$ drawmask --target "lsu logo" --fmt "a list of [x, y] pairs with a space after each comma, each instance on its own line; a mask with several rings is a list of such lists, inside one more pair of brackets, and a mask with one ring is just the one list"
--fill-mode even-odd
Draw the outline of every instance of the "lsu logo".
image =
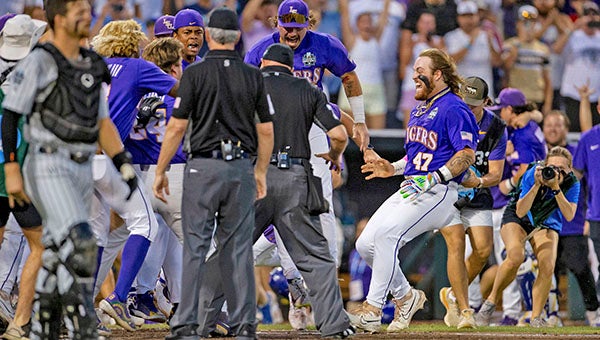
[[302, 61], [305, 67], [310, 67], [316, 65], [316, 57], [312, 52], [308, 52], [304, 54], [302, 58]]
[[292, 6], [290, 6], [289, 9], [289, 13], [297, 13], [297, 9], [296, 9]]
[[174, 25], [169, 20], [165, 19], [163, 19], [163, 25], [169, 29], [172, 30], [174, 30]]
[[434, 119], [438, 112], [438, 107], [435, 107], [434, 109], [429, 112], [431, 113], [429, 113], [427, 118], [430, 119]]

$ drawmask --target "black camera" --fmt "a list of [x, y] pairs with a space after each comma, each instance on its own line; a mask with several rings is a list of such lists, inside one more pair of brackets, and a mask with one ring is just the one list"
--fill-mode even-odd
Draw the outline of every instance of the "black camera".
[[469, 196], [465, 196], [460, 198], [453, 204], [456, 209], [461, 210], [465, 207], [471, 202], [471, 198]]
[[546, 166], [541, 169], [542, 178], [547, 181], [552, 179], [556, 177], [557, 171], [556, 167], [552, 166]]

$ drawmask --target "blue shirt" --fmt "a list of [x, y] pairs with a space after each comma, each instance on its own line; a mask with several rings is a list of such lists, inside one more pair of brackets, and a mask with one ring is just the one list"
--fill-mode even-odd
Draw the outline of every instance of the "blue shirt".
[[[412, 111], [406, 133], [405, 145], [408, 161], [405, 171], [405, 176], [424, 175], [442, 167], [459, 151], [467, 147], [475, 151], [478, 140], [478, 125], [469, 108], [460, 97], [450, 91], [448, 87], [435, 96], [419, 105]], [[459, 183], [462, 178], [462, 174], [452, 179]]]
[[[520, 200], [530, 191], [534, 184], [535, 180], [534, 176], [536, 167], [534, 166], [525, 172], [521, 181], [521, 187]], [[563, 221], [563, 215], [559, 208], [556, 208], [551, 214], [543, 223], [546, 227], [561, 232]], [[580, 188], [580, 184], [577, 180], [564, 195], [569, 202], [574, 203], [578, 203]], [[546, 200], [556, 199], [555, 198], [550, 189], [546, 193], [542, 199]], [[533, 226], [533, 217], [530, 210], [528, 211], [527, 216]], [[543, 190], [543, 186], [540, 190]]]
[[[145, 129], [137, 129], [133, 128], [128, 137], [124, 142], [125, 148], [131, 153], [134, 164], [157, 164], [159, 154], [165, 134], [167, 124], [171, 116], [175, 99], [169, 95], [165, 95], [160, 98], [164, 103], [155, 111], [163, 116], [160, 120], [151, 120]], [[187, 158], [180, 144], [170, 164], [185, 163]], [[159, 96], [154, 93], [148, 96]]]
[[106, 58], [105, 60], [111, 75], [112, 80], [109, 91], [108, 98], [110, 116], [118, 131], [122, 141], [125, 141], [129, 134], [132, 130], [137, 112], [136, 107], [142, 97], [148, 93], [155, 92], [161, 95], [168, 94], [171, 89], [176, 84], [177, 80], [171, 76], [167, 74], [154, 64], [145, 60], [136, 58]]
[[[348, 52], [341, 42], [336, 38], [330, 35], [311, 31], [307, 31], [305, 36], [301, 43], [294, 51], [294, 76], [307, 79], [313, 84], [322, 89], [322, 79], [325, 68], [336, 76], [340, 77], [344, 74], [353, 71], [356, 67], [355, 63], [348, 58]], [[246, 54], [244, 61], [250, 65], [260, 66], [262, 56], [268, 47], [273, 44], [281, 42], [279, 32], [276, 32], [271, 35], [266, 36], [253, 46]]]

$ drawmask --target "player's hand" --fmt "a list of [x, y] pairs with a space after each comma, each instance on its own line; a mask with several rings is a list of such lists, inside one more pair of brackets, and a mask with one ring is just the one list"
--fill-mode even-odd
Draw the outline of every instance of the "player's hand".
[[130, 190], [130, 191], [125, 200], [129, 200], [137, 188], [137, 176], [135, 170], [132, 165], [132, 155], [128, 151], [124, 150], [112, 157], [113, 163], [118, 171], [121, 173], [122, 180], [127, 184]]
[[267, 194], [267, 188], [266, 173], [260, 173], [256, 171], [255, 170], [254, 177], [255, 175], [256, 187], [256, 200], [259, 200], [265, 198]]
[[4, 164], [5, 178], [5, 183], [6, 189], [8, 196], [9, 202], [9, 206], [14, 209], [16, 206], [25, 207], [30, 203], [30, 199], [26, 194], [24, 190], [23, 179], [21, 173], [19, 164], [16, 162], [9, 162]]
[[461, 185], [466, 188], [474, 188], [478, 186], [479, 184], [479, 178], [475, 172], [470, 168], [466, 170], [468, 171], [467, 172], [463, 178]]
[[167, 203], [166, 197], [163, 194], [170, 195], [169, 184], [167, 175], [163, 172], [156, 172], [154, 181], [153, 186], [153, 190], [154, 196], [162, 202]]
[[359, 138], [360, 140], [359, 149], [360, 147], [361, 152], [364, 152], [367, 148], [370, 143], [370, 138], [369, 133], [367, 127], [365, 123], [355, 123], [353, 126], [353, 139]]
[[412, 201], [418, 198], [423, 193], [428, 191], [437, 184], [442, 182], [438, 174], [434, 172], [424, 175], [414, 176], [407, 180], [403, 181], [401, 185], [400, 192], [405, 199], [407, 198]]
[[322, 153], [318, 154], [315, 154], [315, 156], [321, 158], [325, 160], [327, 164], [330, 164], [330, 170], [332, 170], [340, 172], [341, 170], [341, 157], [335, 158], [329, 153]]
[[393, 176], [395, 172], [393, 165], [387, 160], [382, 158], [380, 158], [373, 162], [369, 162], [361, 166], [361, 173], [372, 173], [364, 178], [367, 180], [370, 180], [374, 178], [385, 178]]
[[164, 116], [161, 114], [156, 112], [159, 107], [165, 103], [158, 97], [147, 97], [141, 99], [137, 106], [137, 111], [136, 118], [137, 122], [134, 128], [139, 129], [144, 129], [152, 118], [159, 120]]
[[368, 148], [364, 151], [363, 156], [363, 161], [366, 163], [374, 162], [381, 158], [373, 149], [369, 148]]

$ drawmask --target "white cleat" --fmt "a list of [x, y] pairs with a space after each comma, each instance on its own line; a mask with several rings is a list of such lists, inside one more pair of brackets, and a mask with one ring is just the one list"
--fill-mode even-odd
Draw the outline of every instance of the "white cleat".
[[417, 289], [411, 288], [410, 292], [401, 299], [394, 299], [393, 301], [396, 306], [395, 315], [394, 319], [387, 328], [387, 332], [398, 332], [408, 328], [413, 316], [418, 310], [422, 309], [427, 299], [424, 292]]
[[371, 305], [365, 300], [358, 308], [350, 312], [347, 312], [351, 325], [355, 327], [363, 330], [368, 332], [375, 333], [379, 332], [381, 327], [381, 321], [382, 311], [381, 309]]

